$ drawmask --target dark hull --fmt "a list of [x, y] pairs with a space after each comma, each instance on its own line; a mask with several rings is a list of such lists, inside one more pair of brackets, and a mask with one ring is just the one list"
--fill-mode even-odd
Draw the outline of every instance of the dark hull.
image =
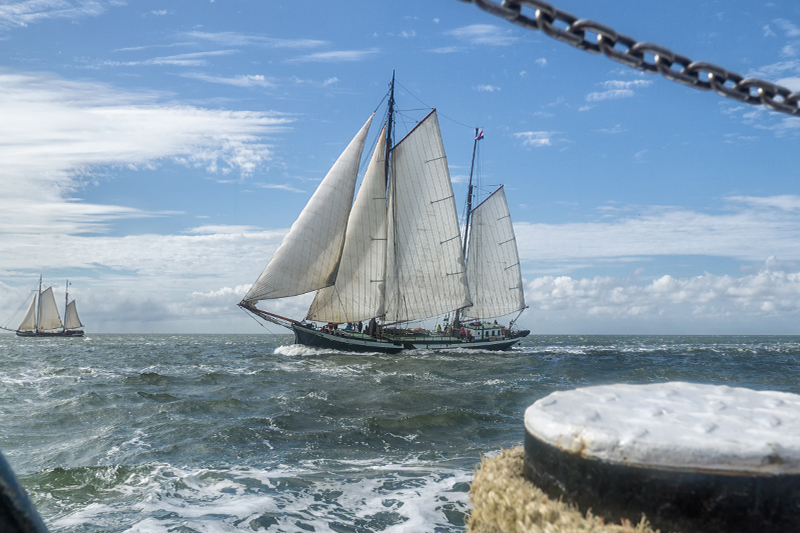
[[412, 337], [403, 340], [403, 346], [407, 349], [416, 349], [439, 350], [461, 348], [496, 351], [508, 349], [521, 340], [518, 338], [497, 340], [475, 341], [466, 341], [453, 338], [438, 338], [434, 336], [421, 336], [417, 338]]
[[16, 331], [16, 335], [22, 337], [84, 337], [84, 330], [71, 330], [52, 332], [18, 331], [20, 330]]
[[520, 341], [522, 337], [517, 337], [497, 340], [475, 341], [466, 341], [451, 337], [428, 335], [414, 335], [393, 337], [386, 340], [348, 332], [327, 333], [314, 329], [295, 324], [292, 328], [295, 335], [295, 343], [316, 348], [356, 352], [398, 353], [404, 350], [418, 349], [433, 350], [441, 350], [461, 348], [496, 351], [508, 349]]
[[295, 336], [295, 343], [316, 348], [329, 349], [333, 349], [342, 351], [359, 352], [397, 353], [403, 350], [402, 345], [386, 341], [381, 341], [367, 336], [353, 337], [349, 336], [345, 333], [340, 334], [326, 333], [296, 324], [292, 326]]

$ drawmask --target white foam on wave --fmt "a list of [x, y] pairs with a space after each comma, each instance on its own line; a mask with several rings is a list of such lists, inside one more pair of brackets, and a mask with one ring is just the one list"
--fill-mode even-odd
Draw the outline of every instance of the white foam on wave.
[[447, 469], [431, 464], [388, 463], [378, 459], [369, 460], [308, 462], [298, 466], [277, 466], [268, 470], [243, 468], [226, 470], [180, 468], [162, 464], [145, 465], [113, 486], [104, 488], [107, 499], [101, 494], [92, 503], [50, 521], [54, 528], [71, 531], [86, 528], [113, 529], [127, 533], [168, 532], [181, 528], [207, 533], [226, 533], [267, 529], [271, 526], [282, 532], [333, 532], [345, 529], [391, 533], [427, 531], [461, 531], [463, 526], [449, 522], [447, 514], [468, 512], [468, 495], [462, 488], [473, 478], [470, 471]]
[[293, 344], [291, 345], [285, 345], [277, 347], [274, 351], [275, 354], [296, 357], [305, 357], [323, 355], [355, 355], [359, 356], [384, 355], [378, 352], [366, 352], [344, 351], [322, 348], [316, 348], [299, 344]]

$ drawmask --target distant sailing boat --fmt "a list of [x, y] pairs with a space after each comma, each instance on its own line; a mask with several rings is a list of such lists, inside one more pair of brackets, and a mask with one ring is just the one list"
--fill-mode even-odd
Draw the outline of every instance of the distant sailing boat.
[[59, 337], [63, 336], [80, 337], [84, 335], [84, 331], [78, 328], [83, 327], [77, 312], [75, 300], [69, 301], [68, 288], [70, 284], [67, 280], [66, 285], [64, 321], [62, 324], [51, 286], [42, 291], [42, 280], [40, 275], [38, 291], [34, 295], [21, 324], [15, 331], [18, 336], [31, 337]]
[[[525, 309], [519, 258], [509, 213], [502, 187], [471, 211], [472, 181], [470, 177], [468, 211], [472, 219], [470, 237], [462, 243], [455, 202], [436, 111], [432, 111], [393, 147], [394, 78], [388, 95], [387, 118], [357, 194], [353, 202], [359, 164], [368, 131], [374, 116], [370, 117], [327, 174], [256, 282], [238, 305], [259, 318], [294, 330], [296, 344], [344, 350], [393, 353], [412, 348], [440, 349], [460, 347], [507, 350], [529, 331], [512, 331], [513, 322], [507, 327], [478, 320], [502, 316]], [[255, 302], [304, 294], [314, 290], [318, 292], [303, 322], [258, 309]], [[454, 313], [454, 322], [435, 332], [398, 327], [404, 323], [448, 314]], [[465, 323], [461, 317], [474, 320]]]

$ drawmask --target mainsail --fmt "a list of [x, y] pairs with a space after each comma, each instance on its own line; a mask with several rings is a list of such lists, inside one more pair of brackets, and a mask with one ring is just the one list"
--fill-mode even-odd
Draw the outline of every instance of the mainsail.
[[372, 117], [370, 117], [333, 166], [319, 186], [260, 276], [243, 299], [249, 302], [298, 295], [332, 285], [335, 281], [354, 193], [360, 158]]
[[423, 319], [452, 311], [470, 305], [460, 238], [460, 231], [453, 192], [436, 112], [433, 111], [393, 148], [388, 218], [385, 302], [385, 320], [391, 322]]
[[36, 294], [34, 294], [33, 298], [29, 307], [18, 329], [21, 330], [35, 330], [36, 326], [36, 316], [35, 312], [36, 308]]
[[344, 245], [335, 284], [319, 290], [309, 310], [307, 318], [311, 320], [338, 323], [363, 321], [383, 315], [383, 295], [386, 249], [386, 216], [385, 127], [380, 136], [352, 207], [347, 227]]
[[64, 326], [67, 329], [73, 329], [82, 327], [83, 325], [81, 322], [77, 313], [76, 304], [75, 300], [74, 300], [68, 304], [65, 311]]
[[467, 257], [467, 277], [473, 306], [465, 309], [462, 315], [472, 318], [485, 318], [498, 317], [523, 309], [525, 306], [519, 257], [512, 223], [503, 187], [502, 186], [472, 211], [472, 220]]
[[38, 330], [49, 330], [63, 327], [53, 294], [52, 287], [49, 287], [41, 293], [39, 305], [39, 317]]

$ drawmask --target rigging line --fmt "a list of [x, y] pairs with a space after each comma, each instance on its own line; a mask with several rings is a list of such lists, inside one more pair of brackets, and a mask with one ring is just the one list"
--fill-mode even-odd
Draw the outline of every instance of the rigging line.
[[[397, 81], [396, 84], [403, 88], [409, 94], [414, 98], [424, 105], [429, 109], [437, 109], [429, 105], [414, 94]], [[469, 126], [463, 123], [451, 118], [437, 110], [437, 113], [441, 116], [457, 124], [474, 130], [474, 126]]]
[[384, 102], [387, 98], [389, 95], [390, 90], [387, 90], [387, 92], [381, 100], [378, 105], [373, 112], [374, 113], [376, 114], [377, 112], [382, 106]]
[[247, 316], [248, 316], [252, 319], [259, 325], [263, 328], [268, 331], [268, 333], [275, 335], [269, 328], [267, 328], [265, 324], [255, 318], [256, 317], [251, 314], [252, 313], [246, 312]]

